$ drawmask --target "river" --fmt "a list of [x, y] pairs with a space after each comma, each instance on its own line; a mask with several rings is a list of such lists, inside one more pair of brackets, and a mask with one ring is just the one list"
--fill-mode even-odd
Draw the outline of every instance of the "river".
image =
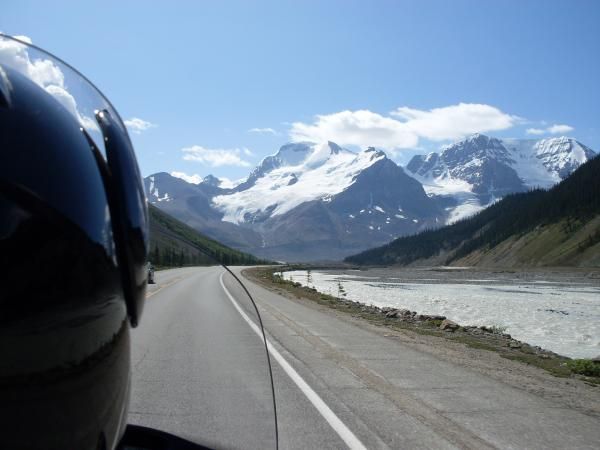
[[442, 315], [462, 325], [489, 326], [503, 327], [514, 338], [572, 358], [587, 358], [600, 356], [600, 274], [596, 272], [492, 271], [472, 270], [465, 268], [428, 268], [424, 269], [376, 269], [356, 271], [296, 271], [284, 272], [284, 278], [315, 288], [321, 292], [381, 307], [387, 306], [408, 309], [421, 314]]

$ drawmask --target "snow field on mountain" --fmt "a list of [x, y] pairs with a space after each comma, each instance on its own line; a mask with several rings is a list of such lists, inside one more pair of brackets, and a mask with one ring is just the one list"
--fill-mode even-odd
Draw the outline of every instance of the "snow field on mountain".
[[503, 142], [511, 153], [510, 155], [515, 164], [511, 165], [517, 174], [529, 188], [548, 188], [561, 181], [561, 179], [557, 172], [549, 171], [540, 158], [537, 149], [539, 141], [533, 140], [505, 139]]
[[264, 211], [270, 211], [270, 217], [285, 213], [305, 202], [320, 199], [325, 199], [341, 192], [353, 183], [356, 176], [365, 169], [384, 157], [384, 155], [373, 158], [374, 152], [365, 151], [357, 154], [346, 150], [335, 152], [326, 143], [312, 146], [312, 151], [296, 165], [288, 165], [272, 170], [257, 180], [253, 186], [246, 190], [227, 195], [218, 196], [213, 199], [213, 203], [224, 215], [223, 220], [237, 224], [244, 222], [247, 214], [251, 216]]
[[[571, 138], [555, 138], [544, 140], [518, 140], [513, 149], [504, 141], [483, 135], [474, 135], [464, 140], [447, 146], [441, 154], [433, 153], [425, 157], [416, 155], [405, 168], [401, 169], [382, 152], [371, 148], [357, 154], [330, 142], [322, 143], [296, 142], [283, 145], [275, 154], [267, 156], [236, 188], [212, 175], [202, 177], [178, 172], [154, 174], [144, 178], [149, 201], [185, 221], [211, 233], [213, 238], [281, 260], [298, 260], [342, 258], [361, 248], [375, 247], [395, 238], [469, 217], [505, 195], [539, 186], [547, 187], [566, 177], [584, 161], [592, 157], [594, 152]], [[411, 192], [422, 196], [425, 192], [431, 199], [423, 199], [422, 211], [402, 210], [403, 202], [409, 207]], [[424, 192], [411, 180], [406, 180], [403, 175], [414, 170], [417, 175], [412, 177], [423, 187]], [[236, 229], [237, 224], [247, 229]]]
[[169, 195], [169, 193], [165, 193], [163, 197], [161, 197], [158, 189], [155, 185], [154, 177], [152, 175], [149, 179], [150, 181], [150, 185], [148, 191], [148, 195], [156, 201], [160, 202], [165, 201], [170, 201], [171, 199]]
[[421, 183], [428, 196], [441, 195], [448, 195], [453, 197], [457, 202], [456, 206], [446, 208], [447, 214], [446, 224], [448, 225], [460, 220], [471, 216], [482, 210], [486, 206], [482, 206], [476, 194], [472, 192], [473, 186], [464, 180], [453, 178], [450, 174], [446, 172], [445, 176], [435, 178], [418, 176], [420, 175], [411, 174], [408, 170], [407, 173]]
[[483, 167], [484, 161], [480, 158], [474, 156], [467, 161], [452, 159], [468, 144], [485, 149], [487, 157], [502, 163], [513, 169], [527, 188], [549, 188], [561, 181], [560, 172], [565, 169], [569, 172], [585, 162], [593, 153], [574, 139], [565, 137], [552, 138], [539, 140], [531, 139], [490, 139], [485, 136], [476, 134], [462, 141], [446, 146], [439, 155], [431, 153], [424, 158], [425, 163], [435, 158], [436, 163], [425, 172], [413, 173], [407, 169], [408, 174], [420, 182], [428, 195], [444, 195], [453, 197], [457, 202], [457, 206], [446, 208], [448, 216], [445, 224], [450, 224], [473, 215], [500, 199], [493, 196], [494, 192], [490, 190], [492, 199], [484, 205], [473, 191], [475, 186], [455, 175], [464, 173], [465, 169], [476, 169]]
[[[409, 309], [420, 314], [443, 315], [462, 325], [506, 327], [506, 331], [514, 338], [566, 356], [577, 358], [590, 358], [600, 356], [600, 289], [597, 285], [576, 283], [566, 284], [547, 281], [524, 281], [517, 278], [501, 280], [473, 279], [458, 283], [429, 283], [412, 280], [405, 282], [398, 278], [367, 277], [343, 273], [310, 271], [310, 286], [321, 292], [337, 296], [340, 282], [347, 299], [375, 305]], [[307, 285], [307, 271], [284, 272], [284, 278]]]

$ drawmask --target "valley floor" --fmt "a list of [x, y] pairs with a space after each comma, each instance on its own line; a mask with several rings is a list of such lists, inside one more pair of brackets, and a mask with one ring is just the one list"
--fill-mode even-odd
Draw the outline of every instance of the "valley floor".
[[[370, 308], [347, 300], [344, 304], [331, 297], [303, 287], [282, 283], [272, 282], [264, 269], [245, 270], [245, 275], [266, 287], [305, 305], [313, 305], [321, 311], [373, 331], [379, 329], [378, 333], [389, 338], [391, 347], [395, 343], [406, 345], [417, 351], [483, 374], [501, 382], [536, 395], [553, 399], [560, 403], [600, 418], [600, 386], [598, 377], [583, 377], [572, 374], [565, 364], [569, 360], [554, 353], [534, 348], [524, 343], [511, 349], [510, 343], [518, 342], [498, 332], [483, 333], [477, 337], [461, 329], [452, 334], [438, 330], [439, 321], [410, 323], [400, 320], [389, 319], [379, 312], [375, 312]], [[591, 283], [600, 286], [600, 271], [580, 269], [539, 270], [519, 271], [519, 276], [531, 280], [551, 277], [555, 282], [572, 283]], [[514, 276], [515, 270], [462, 270], [455, 268], [440, 268], [428, 274], [429, 283], [439, 283], [450, 278], [462, 278], [466, 280], [473, 278], [485, 279], [491, 276]], [[414, 269], [383, 268], [369, 270], [369, 276], [388, 277], [397, 277], [400, 269], [404, 278], [409, 274], [424, 277], [422, 268]], [[357, 271], [349, 271], [351, 275]]]
[[[265, 268], [258, 272], [239, 267], [231, 269], [251, 279], [245, 284], [256, 300], [271, 348], [279, 425], [279, 449], [313, 448], [326, 449], [352, 448], [463, 449], [597, 449], [600, 438], [600, 388], [576, 378], [557, 378], [542, 370], [503, 358], [498, 353], [465, 346], [460, 342], [410, 330], [378, 325], [358, 308], [337, 308], [287, 289], [289, 284], [265, 285]], [[198, 442], [217, 442], [228, 448], [273, 448], [272, 404], [266, 376], [263, 344], [243, 317], [254, 309], [244, 307], [244, 292], [221, 267], [191, 267], [156, 272], [157, 284], [150, 286], [142, 325], [133, 331], [133, 379], [129, 422], [161, 429]]]
[[[363, 304], [380, 313], [393, 308], [404, 311], [398, 318], [406, 322], [422, 322], [429, 317], [433, 320], [450, 319], [475, 335], [485, 330], [475, 328], [484, 326], [502, 331], [523, 342], [573, 358], [591, 358], [600, 356], [600, 330], [597, 325], [600, 318], [600, 272], [592, 270], [490, 270], [454, 267], [419, 267], [358, 270], [293, 270], [284, 272], [284, 278], [315, 289], [322, 293]], [[408, 316], [407, 309], [419, 315]]]

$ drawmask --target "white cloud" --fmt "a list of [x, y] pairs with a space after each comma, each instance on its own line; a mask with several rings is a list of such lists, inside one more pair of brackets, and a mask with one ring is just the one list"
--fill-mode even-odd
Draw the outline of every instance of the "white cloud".
[[246, 179], [232, 180], [231, 179], [224, 177], [219, 177], [220, 183], [219, 187], [227, 189], [231, 189], [234, 188], [243, 182]]
[[44, 89], [49, 93], [65, 107], [72, 115], [76, 117], [83, 126], [88, 130], [94, 130], [99, 131], [98, 126], [94, 119], [83, 115], [78, 111], [76, 102], [74, 97], [63, 87], [55, 85], [48, 85]]
[[180, 172], [174, 171], [169, 174], [174, 177], [179, 178], [189, 183], [196, 184], [202, 183], [203, 177], [197, 174], [189, 175], [183, 172]]
[[278, 134], [277, 131], [272, 128], [252, 128], [247, 131], [251, 133], [264, 134], [269, 134], [276, 135]]
[[[37, 84], [44, 88], [49, 85], [55, 85], [64, 88], [64, 75], [59, 67], [51, 59], [31, 59], [29, 52], [29, 48], [25, 44], [4, 38], [0, 39], [0, 53], [4, 61], [9, 61], [9, 66], [26, 75]], [[31, 44], [31, 39], [26, 36], [15, 36], [16, 39]]]
[[554, 124], [547, 129], [549, 133], [554, 134], [561, 134], [568, 133], [574, 130], [574, 128], [568, 125], [564, 124]]
[[530, 128], [526, 130], [527, 134], [535, 135], [550, 134], [565, 134], [570, 132], [574, 130], [574, 127], [564, 124], [555, 124], [544, 129], [536, 128]]
[[190, 161], [196, 161], [213, 167], [226, 166], [235, 166], [248, 167], [252, 165], [241, 158], [242, 149], [211, 149], [196, 145], [192, 146], [181, 149], [184, 154], [183, 159]]
[[140, 134], [145, 131], [151, 128], [157, 127], [157, 125], [152, 123], [136, 117], [132, 117], [132, 118], [125, 120], [124, 123], [131, 132], [135, 134]]
[[441, 141], [451, 139], [458, 139], [471, 134], [485, 132], [502, 130], [510, 128], [518, 122], [519, 118], [505, 113], [495, 107], [484, 104], [475, 104], [461, 103], [457, 105], [431, 109], [427, 111], [404, 107], [399, 108], [391, 112], [391, 115], [405, 120], [404, 124], [419, 136], [435, 141]]
[[351, 111], [347, 110], [332, 114], [316, 116], [316, 121], [312, 124], [307, 124], [300, 122], [293, 123], [290, 134], [293, 141], [306, 141], [319, 142], [331, 140], [341, 145], [354, 145], [362, 147], [373, 146], [389, 149], [394, 148], [410, 148], [418, 145], [418, 136], [410, 130], [402, 123], [394, 119], [366, 110]]
[[521, 120], [516, 116], [509, 115], [490, 105], [459, 103], [461, 104], [427, 110], [421, 110], [405, 107], [398, 108], [390, 113], [390, 117], [366, 110], [344, 111], [326, 115], [318, 115], [312, 124], [297, 122], [293, 123], [290, 132], [290, 137], [295, 141], [310, 141], [317, 142], [331, 140], [341, 145], [355, 145], [360, 147], [373, 146], [383, 148], [390, 151], [417, 147], [421, 138], [437, 141], [458, 139], [474, 133], [503, 130], [513, 126]]
[[[199, 184], [203, 181], [203, 177], [197, 174], [190, 175], [183, 172], [174, 171], [169, 174], [174, 177], [179, 178], [189, 183], [194, 184]], [[228, 178], [224, 177], [218, 177], [219, 182], [219, 187], [227, 189], [228, 188], [233, 188], [242, 183], [245, 179], [236, 180], [232, 180]]]
[[14, 38], [19, 40], [28, 44], [32, 44], [33, 42], [31, 38], [27, 36], [23, 35], [15, 35]]
[[[43, 53], [32, 50], [35, 57], [31, 57], [29, 47], [22, 43], [1, 37], [0, 42], [0, 57], [8, 63], [5, 64], [23, 74], [44, 89], [55, 98], [88, 130], [100, 131], [94, 119], [81, 113], [76, 101], [72, 94], [68, 92], [65, 82], [65, 76], [60, 66], [51, 59], [45, 59], [39, 56], [46, 56]], [[30, 45], [32, 41], [28, 36], [15, 36], [15, 38]]]

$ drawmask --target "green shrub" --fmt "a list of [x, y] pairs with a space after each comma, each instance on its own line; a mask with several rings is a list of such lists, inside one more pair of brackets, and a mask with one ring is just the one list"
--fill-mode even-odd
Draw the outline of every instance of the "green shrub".
[[567, 366], [575, 373], [587, 376], [600, 377], [600, 363], [598, 363], [588, 359], [575, 359], [567, 362]]

